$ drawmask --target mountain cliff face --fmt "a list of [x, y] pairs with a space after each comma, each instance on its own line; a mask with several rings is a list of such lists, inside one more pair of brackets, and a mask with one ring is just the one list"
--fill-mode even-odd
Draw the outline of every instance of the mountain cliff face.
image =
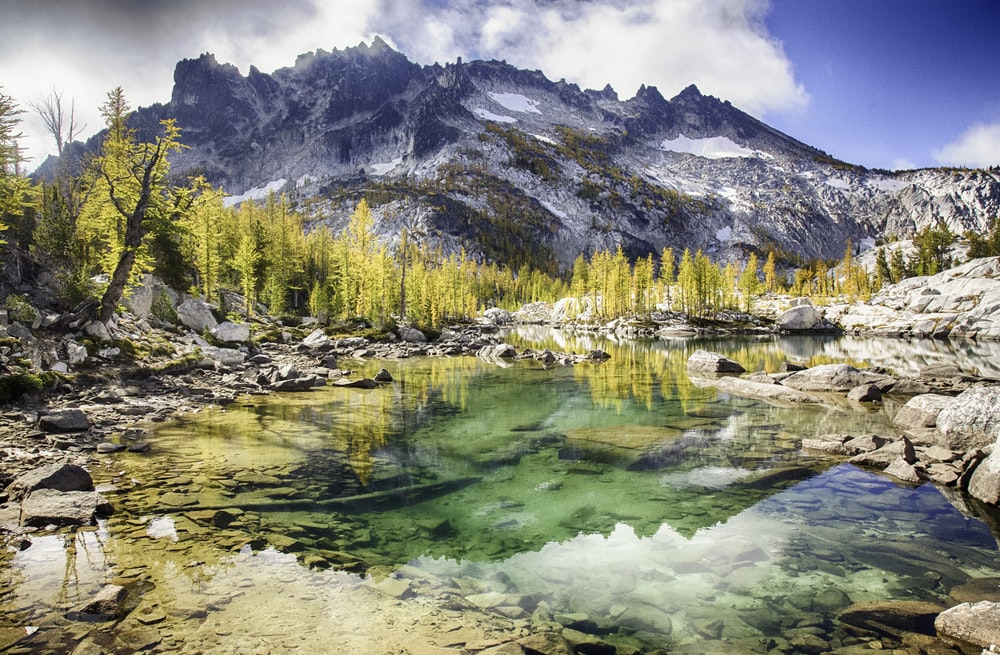
[[954, 232], [982, 231], [1000, 209], [1000, 174], [994, 171], [928, 170], [893, 173], [872, 171], [837, 161], [691, 86], [667, 101], [655, 87], [642, 87], [633, 98], [622, 101], [610, 87], [596, 92], [491, 60], [420, 67], [376, 38], [372, 45], [301, 55], [292, 67], [265, 74], [252, 67], [248, 76], [208, 55], [178, 63], [170, 102], [137, 111], [135, 126], [148, 129], [164, 117], [176, 117], [188, 150], [174, 160], [175, 173], [201, 173], [239, 200], [281, 190], [319, 210], [322, 221], [341, 229], [360, 196], [367, 193], [385, 238], [393, 240], [403, 227], [426, 243], [513, 265], [528, 263], [553, 270], [567, 267], [578, 254], [622, 246], [631, 257], [660, 252], [665, 247], [702, 249], [723, 260], [773, 248], [798, 257], [840, 258], [846, 243], [870, 244], [880, 237], [906, 237], [925, 225], [944, 224]]

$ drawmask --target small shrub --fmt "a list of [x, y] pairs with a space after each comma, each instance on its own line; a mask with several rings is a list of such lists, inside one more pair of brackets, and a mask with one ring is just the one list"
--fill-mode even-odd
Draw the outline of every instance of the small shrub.
[[14, 321], [30, 325], [34, 320], [37, 315], [37, 311], [24, 296], [17, 294], [10, 294], [5, 301], [5, 308], [7, 309], [9, 318]]

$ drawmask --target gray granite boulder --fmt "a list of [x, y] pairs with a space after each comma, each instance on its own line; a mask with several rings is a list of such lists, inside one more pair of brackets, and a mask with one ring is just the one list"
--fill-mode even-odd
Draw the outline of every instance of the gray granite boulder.
[[250, 328], [245, 324], [237, 324], [229, 321], [225, 321], [211, 328], [211, 333], [214, 338], [221, 342], [244, 343], [250, 340]]
[[38, 426], [43, 432], [52, 433], [63, 433], [82, 432], [90, 429], [90, 422], [86, 415], [82, 410], [76, 409], [68, 409], [55, 411], [42, 415], [39, 419]]
[[739, 363], [720, 354], [698, 349], [687, 360], [686, 367], [689, 372], [712, 373], [741, 373], [745, 372], [744, 367]]
[[93, 524], [97, 516], [109, 516], [113, 510], [105, 498], [98, 493], [91, 491], [59, 491], [51, 489], [40, 489], [33, 492], [21, 502], [21, 525], [27, 527], [88, 525]]
[[823, 324], [823, 312], [810, 304], [793, 307], [785, 311], [776, 319], [775, 324], [779, 329], [789, 331], [803, 331], [812, 330]]
[[189, 298], [177, 306], [176, 310], [178, 319], [182, 324], [199, 334], [213, 329], [218, 323], [213, 313], [213, 307], [208, 303], [198, 299], [193, 298]]
[[906, 404], [901, 407], [893, 418], [894, 423], [905, 428], [915, 428], [934, 427], [941, 411], [953, 403], [954, 397], [937, 394], [920, 394], [909, 399]]
[[803, 391], [812, 392], [847, 392], [861, 385], [887, 383], [891, 378], [885, 375], [860, 370], [847, 364], [829, 364], [817, 366], [796, 372], [782, 380], [783, 385]]
[[993, 452], [975, 468], [969, 480], [968, 492], [972, 496], [983, 502], [994, 505], [1000, 505], [1000, 453], [995, 446]]
[[975, 603], [963, 603], [942, 612], [935, 619], [934, 626], [939, 636], [952, 639], [986, 649], [993, 645], [1000, 645], [1000, 603], [982, 601]]
[[94, 489], [93, 480], [88, 471], [78, 465], [67, 463], [56, 463], [31, 470], [19, 476], [8, 486], [6, 491], [10, 499], [16, 501], [24, 498], [36, 490], [45, 489], [60, 491], [89, 491]]
[[1000, 434], [1000, 387], [984, 387], [971, 387], [960, 394], [939, 413], [936, 422], [938, 431], [944, 436], [946, 446], [954, 450], [966, 451], [985, 447], [995, 442]]

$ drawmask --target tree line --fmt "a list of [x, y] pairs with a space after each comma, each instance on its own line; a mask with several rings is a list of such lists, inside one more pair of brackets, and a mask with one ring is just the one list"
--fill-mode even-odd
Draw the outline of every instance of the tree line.
[[[271, 194], [265, 199], [228, 206], [223, 191], [199, 177], [180, 180], [170, 174], [170, 158], [184, 148], [176, 122], [165, 119], [152, 139], [142, 141], [128, 122], [131, 111], [121, 87], [110, 92], [101, 108], [106, 130], [101, 150], [73, 172], [65, 161], [54, 181], [37, 185], [26, 177], [17, 128], [22, 112], [9, 96], [0, 95], [0, 237], [42, 264], [56, 276], [61, 300], [68, 306], [96, 300], [95, 317], [108, 322], [129, 286], [151, 271], [175, 289], [186, 290], [248, 317], [262, 304], [272, 316], [307, 313], [331, 320], [363, 319], [376, 326], [402, 321], [429, 328], [472, 317], [487, 307], [514, 309], [526, 303], [575, 296], [579, 312], [587, 309], [597, 317], [648, 316], [655, 310], [682, 312], [696, 318], [711, 318], [726, 310], [751, 311], [757, 298], [769, 292], [866, 297], [887, 283], [912, 275], [930, 275], [950, 265], [947, 252], [957, 237], [941, 227], [926, 227], [914, 236], [915, 255], [905, 259], [898, 248], [888, 258], [881, 248], [871, 274], [858, 265], [850, 242], [841, 261], [814, 261], [800, 266], [788, 277], [776, 251], [769, 251], [762, 265], [754, 252], [743, 262], [716, 263], [704, 252], [666, 250], [631, 261], [620, 248], [577, 257], [566, 279], [522, 264], [516, 269], [471, 259], [464, 251], [448, 252], [418, 244], [405, 230], [391, 245], [377, 238], [371, 206], [365, 197], [358, 202], [345, 232], [336, 235], [325, 224], [308, 230], [312, 217], [293, 209], [285, 196]], [[65, 121], [59, 95], [35, 107], [61, 148], [78, 128], [71, 116]], [[995, 218], [986, 236], [968, 235], [971, 257], [1000, 253], [1000, 226]], [[238, 291], [243, 302], [231, 304], [229, 291]]]

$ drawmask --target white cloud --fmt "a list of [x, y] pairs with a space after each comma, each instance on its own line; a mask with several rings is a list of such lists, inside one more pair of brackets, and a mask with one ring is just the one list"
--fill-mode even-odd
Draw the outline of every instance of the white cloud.
[[917, 166], [912, 160], [905, 158], [898, 158], [893, 160], [892, 166], [892, 170], [896, 171], [913, 170], [917, 168]]
[[1000, 122], [991, 124], [978, 124], [970, 127], [955, 140], [934, 151], [933, 156], [941, 165], [981, 168], [1000, 165]]
[[[327, 50], [352, 46], [378, 33], [413, 60], [423, 64], [452, 62], [457, 58], [503, 59], [518, 67], [541, 70], [552, 79], [564, 78], [583, 87], [599, 89], [610, 83], [624, 99], [633, 95], [641, 84], [654, 85], [668, 98], [693, 82], [705, 93], [718, 96], [755, 115], [804, 109], [809, 95], [797, 81], [781, 45], [768, 35], [762, 21], [768, 10], [767, 0], [453, 0], [286, 0], [278, 10], [270, 0], [73, 0], [9, 0], [0, 29], [0, 85], [24, 107], [55, 88], [75, 104], [89, 135], [101, 128], [98, 108], [112, 88], [121, 85], [133, 107], [169, 100], [176, 61], [212, 51], [219, 62], [233, 63], [246, 75], [251, 64], [265, 72], [293, 65], [297, 55], [320, 48]], [[38, 164], [53, 148], [35, 116], [24, 115], [25, 145]]]
[[[805, 109], [809, 95], [795, 79], [791, 65], [780, 44], [768, 35], [762, 22], [769, 5], [762, 0], [718, 0], [707, 3], [700, 0], [633, 0], [627, 3], [620, 0], [507, 0], [503, 2], [467, 2], [439, 11], [409, 0], [383, 0], [382, 10], [375, 13], [370, 27], [373, 32], [389, 31], [407, 54], [422, 62], [452, 60], [457, 56], [504, 59], [521, 68], [540, 69], [552, 79], [564, 78], [588, 88], [601, 88], [610, 82], [623, 98], [632, 96], [641, 84], [657, 86], [667, 98], [694, 82], [705, 93], [718, 96], [755, 115]], [[452, 28], [443, 35], [442, 24]]]

